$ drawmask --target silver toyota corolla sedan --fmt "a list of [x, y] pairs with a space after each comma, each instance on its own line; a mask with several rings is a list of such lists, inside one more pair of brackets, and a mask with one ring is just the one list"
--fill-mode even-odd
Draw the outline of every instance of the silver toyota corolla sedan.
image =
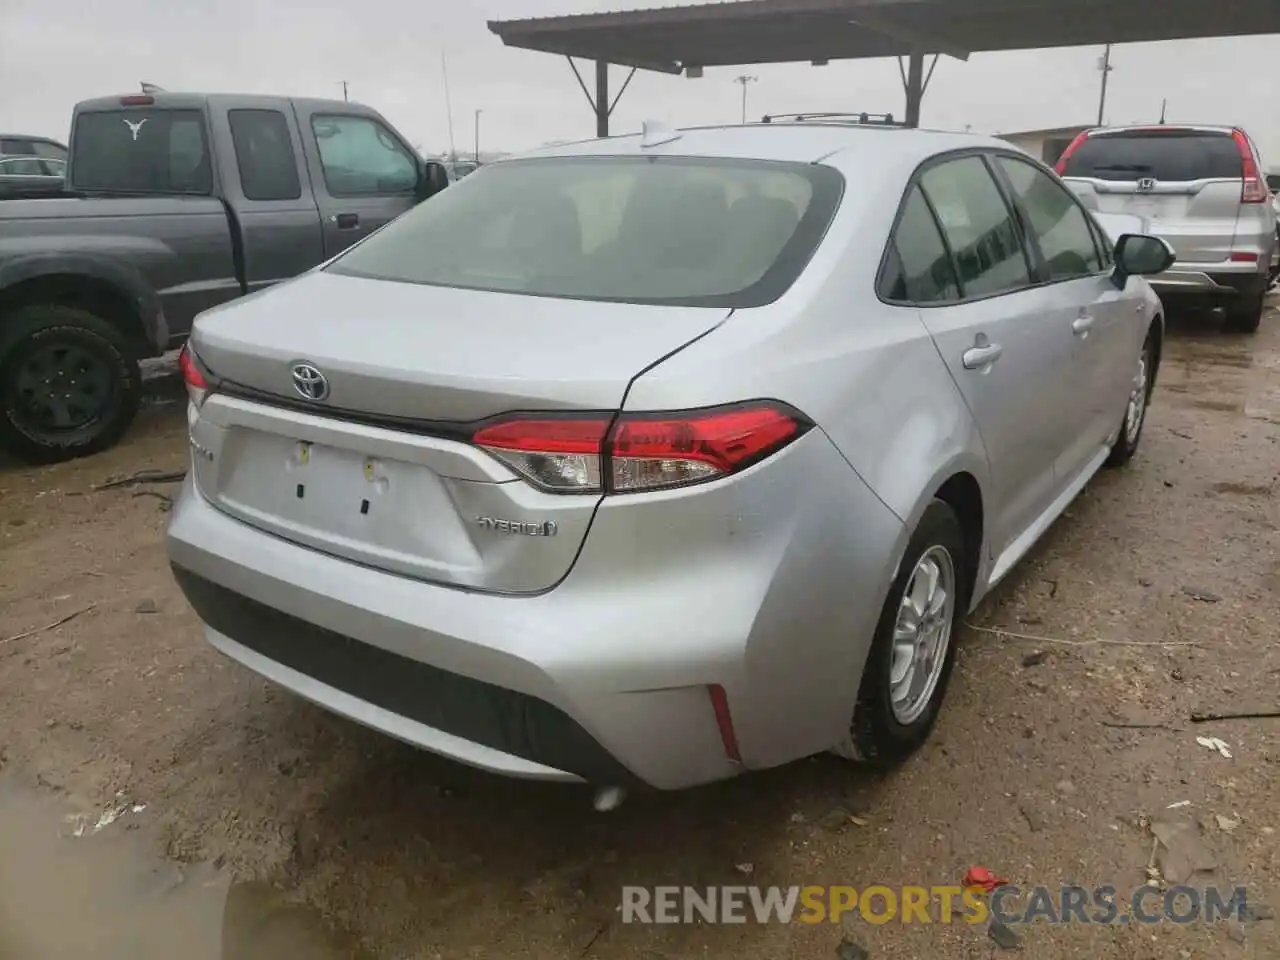
[[1101, 466], [1127, 462], [1138, 444], [1164, 336], [1160, 302], [1142, 277], [1166, 270], [1173, 255], [1164, 240], [1129, 234], [1116, 243], [1047, 168], [996, 139], [821, 122], [647, 132], [555, 148], [488, 165], [308, 274], [200, 316], [184, 356], [192, 466], [167, 534], [173, 571], [217, 650], [325, 708], [441, 755], [508, 776], [677, 789], [827, 751], [882, 765], [907, 757], [934, 725], [954, 661], [957, 625], [1047, 529]]

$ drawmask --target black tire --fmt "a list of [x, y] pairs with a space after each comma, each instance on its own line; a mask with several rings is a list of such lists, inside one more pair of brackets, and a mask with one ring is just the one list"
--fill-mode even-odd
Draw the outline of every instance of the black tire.
[[[109, 322], [83, 309], [54, 305], [25, 306], [0, 317], [0, 446], [21, 460], [36, 464], [57, 463], [97, 453], [116, 444], [132, 422], [138, 408], [142, 384], [137, 355], [126, 336]], [[51, 401], [52, 392], [61, 386], [68, 391]], [[41, 379], [40, 373], [49, 371], [51, 378]], [[46, 382], [51, 394], [42, 395]]]
[[[871, 766], [890, 767], [905, 760], [925, 742], [935, 722], [954, 667], [957, 645], [957, 626], [967, 610], [971, 578], [963, 528], [952, 506], [935, 499], [927, 508], [909, 542], [900, 570], [889, 592], [881, 614], [863, 674], [848, 737], [834, 750], [837, 754]], [[949, 621], [945, 623], [948, 644], [937, 681], [922, 713], [908, 723], [901, 722], [892, 707], [891, 678], [894, 634], [905, 593], [920, 560], [936, 547], [947, 551], [953, 566], [954, 600]]]
[[1154, 326], [1148, 333], [1142, 349], [1142, 356], [1146, 374], [1145, 390], [1136, 430], [1129, 430], [1130, 416], [1130, 405], [1133, 401], [1132, 395], [1122, 416], [1119, 432], [1104, 466], [1118, 468], [1128, 463], [1135, 454], [1139, 446], [1156, 377], [1158, 356], [1156, 349], [1157, 330]]
[[1226, 306], [1223, 328], [1225, 332], [1249, 334], [1254, 333], [1259, 329], [1261, 318], [1265, 309], [1265, 292], [1256, 294], [1251, 294], [1232, 301]]

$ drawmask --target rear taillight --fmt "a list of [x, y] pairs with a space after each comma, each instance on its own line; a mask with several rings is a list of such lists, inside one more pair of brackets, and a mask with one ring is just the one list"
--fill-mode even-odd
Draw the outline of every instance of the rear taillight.
[[811, 425], [801, 415], [779, 403], [763, 402], [676, 413], [628, 413], [617, 416], [514, 417], [484, 426], [473, 435], [473, 441], [540, 489], [560, 493], [627, 493], [679, 487], [717, 479], [742, 470], [777, 452], [804, 433]]
[[1061, 155], [1055, 167], [1055, 172], [1060, 176], [1064, 176], [1067, 162], [1070, 158], [1089, 137], [1089, 132], [1085, 131], [1078, 134]]
[[190, 400], [197, 408], [202, 405], [209, 392], [209, 385], [205, 377], [199, 368], [187, 344], [184, 344], [179, 354], [178, 365]]
[[1261, 176], [1249, 139], [1241, 129], [1234, 129], [1232, 135], [1241, 155], [1243, 184], [1241, 203], [1266, 203], [1269, 199], [1269, 191]]

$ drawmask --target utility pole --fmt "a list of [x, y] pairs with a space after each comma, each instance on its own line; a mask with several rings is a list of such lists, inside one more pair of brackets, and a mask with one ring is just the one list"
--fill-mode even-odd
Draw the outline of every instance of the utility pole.
[[742, 96], [741, 119], [742, 124], [746, 124], [747, 110], [747, 84], [758, 81], [758, 77], [749, 75], [740, 75], [734, 79], [734, 82], [740, 84], [742, 88]]
[[1098, 126], [1103, 126], [1109, 74], [1114, 69], [1111, 65], [1111, 58], [1112, 44], [1108, 43], [1105, 47], [1104, 55], [1099, 62], [1099, 67], [1102, 73], [1100, 96], [1098, 112]]
[[484, 110], [477, 108], [474, 112], [474, 149], [475, 155], [474, 157], [477, 167], [480, 163], [480, 116]]
[[457, 153], [453, 121], [450, 91], [447, 68], [447, 59], [443, 48], [441, 54], [441, 59], [444, 90], [452, 161], [457, 162]]
[[1164, 125], [1166, 122], [1167, 98], [1162, 99], [1162, 104], [1159, 122], [1160, 125]]
[[340, 81], [343, 91], [343, 101], [349, 101], [348, 92], [348, 82], [345, 80]]

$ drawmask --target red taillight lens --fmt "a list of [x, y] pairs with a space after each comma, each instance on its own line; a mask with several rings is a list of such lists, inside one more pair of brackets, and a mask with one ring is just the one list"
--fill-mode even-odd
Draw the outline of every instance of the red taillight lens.
[[613, 491], [621, 492], [684, 485], [723, 476], [750, 465], [784, 446], [798, 435], [803, 426], [796, 418], [770, 404], [728, 410], [710, 411], [672, 416], [634, 414], [621, 416], [610, 437], [611, 478]]
[[1055, 167], [1055, 172], [1060, 176], [1064, 175], [1067, 162], [1070, 158], [1088, 138], [1089, 133], [1087, 131], [1079, 133], [1061, 155]]
[[548, 491], [565, 493], [634, 492], [683, 486], [722, 477], [748, 467], [778, 451], [802, 434], [810, 426], [801, 416], [780, 405], [767, 402], [670, 414], [623, 414], [617, 417], [582, 417], [514, 418], [485, 426], [475, 433], [472, 440], [533, 484]]
[[1241, 203], [1266, 203], [1269, 199], [1269, 191], [1261, 176], [1249, 139], [1242, 130], [1237, 129], [1231, 134], [1241, 155], [1243, 184]]
[[583, 418], [510, 419], [482, 428], [473, 435], [473, 443], [485, 449], [535, 485], [552, 492], [584, 493], [601, 491], [601, 463], [604, 441], [612, 418], [603, 416]]
[[120, 104], [123, 106], [149, 106], [154, 104], [154, 98], [149, 95], [128, 95], [120, 98]]
[[179, 354], [178, 365], [191, 402], [198, 407], [204, 402], [209, 390], [209, 384], [196, 363], [188, 345], [184, 344]]

